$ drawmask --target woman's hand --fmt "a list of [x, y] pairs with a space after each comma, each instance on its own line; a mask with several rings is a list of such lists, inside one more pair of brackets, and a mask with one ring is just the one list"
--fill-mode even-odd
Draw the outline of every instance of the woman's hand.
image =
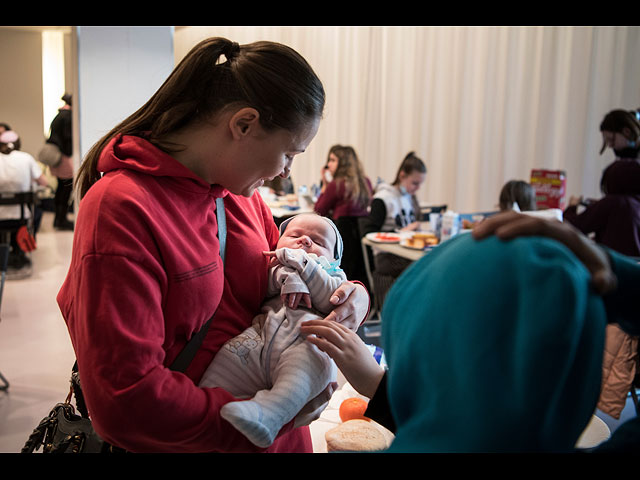
[[521, 214], [513, 211], [509, 211], [491, 216], [476, 226], [471, 233], [478, 240], [494, 234], [501, 239], [506, 240], [521, 236], [545, 236], [559, 241], [569, 248], [587, 268], [591, 274], [593, 287], [601, 294], [605, 294], [617, 288], [617, 279], [611, 268], [610, 262], [607, 253], [569, 223]]
[[339, 323], [354, 331], [356, 331], [366, 316], [369, 310], [369, 296], [364, 286], [358, 283], [346, 282], [335, 290], [330, 299], [330, 303], [337, 306], [333, 310], [325, 319]]
[[401, 231], [415, 231], [419, 229], [420, 223], [420, 222], [415, 221], [417, 222], [413, 222], [404, 227], [399, 230]]
[[279, 261], [276, 255], [276, 251], [263, 251], [263, 255], [268, 258], [268, 268], [270, 268], [279, 264]]
[[568, 205], [571, 206], [578, 206], [583, 201], [583, 197], [581, 196], [571, 196], [568, 202]]
[[306, 339], [331, 357], [347, 380], [358, 392], [369, 398], [373, 397], [384, 374], [384, 368], [379, 365], [364, 343], [357, 334], [340, 323], [321, 320], [312, 320], [301, 323], [301, 334], [307, 335]]

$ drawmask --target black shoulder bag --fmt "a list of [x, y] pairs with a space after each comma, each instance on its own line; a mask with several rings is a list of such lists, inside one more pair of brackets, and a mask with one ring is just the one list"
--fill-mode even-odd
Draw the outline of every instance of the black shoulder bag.
[[[73, 367], [70, 381], [71, 385], [70, 391], [65, 401], [56, 405], [51, 411], [38, 425], [29, 437], [20, 453], [35, 453], [42, 445], [42, 453], [125, 453], [125, 451], [106, 442], [93, 429], [83, 397], [76, 361]], [[169, 368], [175, 371], [185, 371], [202, 343], [215, 314], [215, 313], [190, 340], [173, 362]], [[216, 201], [216, 213], [218, 221], [218, 234], [220, 246], [220, 254], [224, 264], [226, 245], [226, 219], [223, 199], [219, 197]], [[76, 406], [80, 415], [76, 414], [70, 400], [75, 394], [76, 400]]]

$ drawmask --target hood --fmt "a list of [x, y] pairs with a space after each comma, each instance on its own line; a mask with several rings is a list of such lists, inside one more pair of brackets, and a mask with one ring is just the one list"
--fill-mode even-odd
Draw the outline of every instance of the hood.
[[[125, 169], [157, 177], [171, 177], [190, 190], [209, 190], [214, 187], [210, 185], [168, 154], [141, 137], [125, 135], [116, 135], [103, 150], [98, 162], [98, 170], [106, 174], [113, 171]], [[223, 187], [215, 186], [221, 189]]]
[[[337, 227], [333, 221], [327, 217], [318, 215], [321, 218], [327, 222], [332, 228], [336, 236], [336, 241], [334, 249], [334, 259], [338, 262], [338, 266], [341, 263], [343, 251], [343, 241], [340, 233]], [[280, 235], [282, 235], [284, 232], [288, 223], [296, 216], [295, 215], [287, 219], [282, 222], [279, 228]], [[298, 214], [299, 215], [307, 215], [306, 213]]]
[[389, 184], [385, 182], [381, 182], [376, 188], [376, 197], [379, 193], [381, 197], [382, 196], [394, 196], [399, 197], [403, 196], [396, 186]]
[[570, 251], [559, 243], [546, 238], [524, 237], [504, 242], [494, 237], [477, 242], [470, 234], [462, 234], [443, 243], [410, 267], [395, 283], [386, 298], [383, 311], [382, 340], [389, 368], [387, 390], [391, 410], [397, 425], [396, 437], [389, 450], [395, 452], [570, 452], [595, 411], [600, 388], [606, 316], [602, 299], [591, 291], [589, 273]]

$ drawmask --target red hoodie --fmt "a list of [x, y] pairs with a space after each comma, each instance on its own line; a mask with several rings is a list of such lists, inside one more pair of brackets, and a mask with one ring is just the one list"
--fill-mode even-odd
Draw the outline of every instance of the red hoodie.
[[[77, 357], [85, 398], [96, 430], [105, 440], [133, 452], [248, 452], [261, 451], [219, 416], [220, 407], [234, 398], [224, 390], [196, 387], [205, 368], [225, 341], [245, 330], [259, 311], [266, 292], [266, 259], [261, 252], [274, 248], [279, 235], [270, 212], [258, 194], [248, 198], [232, 195], [219, 186], [210, 186], [170, 156], [138, 137], [124, 136], [113, 139], [102, 154], [97, 168], [105, 174], [85, 195], [78, 211], [70, 270], [57, 298]], [[167, 368], [191, 336], [216, 312], [216, 317], [198, 354], [185, 374], [171, 371]], [[267, 451], [280, 452], [311, 451], [308, 427], [282, 434]], [[224, 278], [218, 243], [215, 198], [224, 195], [227, 220], [227, 252]]]

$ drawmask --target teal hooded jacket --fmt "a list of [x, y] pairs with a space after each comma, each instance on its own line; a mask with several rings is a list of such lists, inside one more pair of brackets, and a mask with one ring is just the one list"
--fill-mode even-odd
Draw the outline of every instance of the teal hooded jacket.
[[545, 238], [525, 237], [503, 242], [494, 236], [477, 242], [468, 234], [462, 234], [442, 244], [407, 269], [390, 290], [383, 309], [382, 342], [389, 367], [387, 375], [387, 397], [396, 426], [396, 437], [388, 452], [570, 452], [595, 411], [600, 389], [606, 313], [602, 298], [591, 289], [589, 272], [563, 244]]

